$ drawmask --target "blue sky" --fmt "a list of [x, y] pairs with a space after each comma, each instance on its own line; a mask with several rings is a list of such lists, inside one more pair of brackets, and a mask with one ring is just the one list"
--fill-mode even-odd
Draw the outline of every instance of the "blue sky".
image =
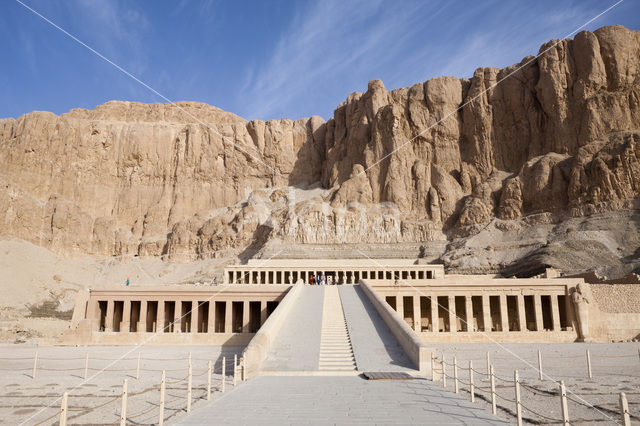
[[[335, 107], [354, 91], [365, 91], [369, 80], [382, 79], [388, 89], [408, 86], [442, 74], [469, 78], [478, 66], [508, 66], [537, 51], [541, 43], [566, 36], [616, 1], [522, 1], [508, 0], [496, 1], [324, 0], [316, 2], [300, 0], [226, 1], [220, 0], [184, 1], [21, 0], [173, 101], [186, 100], [206, 102], [249, 119], [299, 118], [314, 115], [330, 118]], [[0, 117], [16, 117], [34, 110], [45, 110], [60, 114], [77, 107], [90, 109], [111, 99], [157, 103], [163, 100], [13, 0], [2, 0], [0, 8]], [[605, 25], [620, 24], [635, 30], [640, 29], [640, 0], [627, 0], [584, 28], [593, 30]]]

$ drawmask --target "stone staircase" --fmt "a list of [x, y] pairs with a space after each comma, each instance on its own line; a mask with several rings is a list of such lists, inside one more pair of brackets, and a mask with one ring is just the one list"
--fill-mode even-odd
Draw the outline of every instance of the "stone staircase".
[[356, 371], [357, 368], [345, 318], [339, 292], [337, 286], [325, 286], [319, 359], [319, 364], [318, 369], [321, 371], [332, 371], [341, 372]]

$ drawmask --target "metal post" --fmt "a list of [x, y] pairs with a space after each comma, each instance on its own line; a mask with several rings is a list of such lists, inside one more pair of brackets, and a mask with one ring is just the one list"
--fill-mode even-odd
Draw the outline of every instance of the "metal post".
[[564, 381], [561, 381], [560, 383], [561, 405], [563, 421], [563, 425], [565, 426], [569, 426], [570, 425], [569, 421], [568, 410], [567, 398], [565, 386]]
[[32, 376], [32, 379], [35, 379], [36, 377], [37, 366], [38, 356], [38, 351], [35, 352], [34, 360]]
[[139, 378], [140, 372], [140, 360], [141, 356], [140, 352], [138, 352], [137, 363], [136, 376], [136, 380], [140, 379]]
[[455, 356], [454, 357], [454, 362], [453, 360], [454, 368], [454, 379], [455, 393], [458, 394], [459, 392], [458, 372], [457, 364], [457, 360]]
[[226, 357], [223, 357], [222, 362], [222, 371], [221, 376], [222, 374], [221, 383], [221, 392], [223, 393], [225, 392], [226, 374]]
[[496, 415], [497, 414], [496, 403], [495, 382], [494, 368], [493, 365], [490, 365], [490, 372], [491, 394], [492, 414]]
[[190, 412], [191, 407], [192, 391], [192, 368], [191, 363], [188, 368], [188, 374], [187, 395], [187, 401], [186, 412]]
[[624, 392], [620, 393], [620, 404], [621, 416], [623, 421], [623, 425], [626, 426], [630, 426], [630, 416], [628, 404], [626, 396]]
[[126, 426], [126, 422], [127, 400], [127, 379], [124, 379], [122, 393], [122, 400], [121, 411], [120, 426]]
[[538, 351], [538, 364], [539, 376], [539, 380], [543, 381], [542, 363], [541, 351], [539, 349]]
[[88, 372], [89, 356], [88, 352], [86, 353], [85, 362], [84, 379], [86, 380], [88, 377]]
[[210, 361], [208, 361], [208, 370], [207, 374], [208, 378], [207, 385], [207, 400], [210, 400], [211, 390], [211, 382], [212, 366], [212, 362]]
[[592, 372], [591, 361], [590, 352], [587, 348], [586, 353], [587, 362], [588, 372], [588, 376], [591, 380], [592, 376]]
[[69, 393], [65, 392], [62, 398], [60, 414], [59, 423], [60, 426], [66, 426], [67, 424], [68, 398], [68, 394]]
[[469, 368], [470, 392], [470, 396], [471, 402], [475, 402], [475, 392], [473, 368], [473, 365], [471, 360], [469, 360]]
[[520, 386], [519, 382], [518, 371], [514, 370], [515, 395], [516, 404], [517, 424], [518, 426], [522, 426], [522, 409], [521, 405]]
[[442, 378], [443, 382], [443, 387], [446, 388], [446, 375], [445, 356], [443, 353], [441, 363]]
[[163, 369], [162, 374], [160, 392], [159, 418], [158, 423], [159, 426], [163, 426], [164, 418], [165, 395], [166, 379], [166, 373]]

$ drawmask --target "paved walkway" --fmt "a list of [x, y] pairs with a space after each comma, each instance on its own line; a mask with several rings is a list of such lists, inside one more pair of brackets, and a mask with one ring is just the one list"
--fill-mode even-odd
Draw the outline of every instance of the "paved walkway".
[[298, 298], [295, 302], [274, 342], [268, 355], [263, 364], [261, 369], [265, 371], [318, 371], [324, 296], [325, 286], [305, 286], [301, 290]]
[[401, 381], [369, 381], [357, 376], [325, 377], [286, 377], [260, 376], [241, 384], [238, 388], [211, 402], [176, 423], [182, 425], [229, 424], [291, 425], [306, 424], [468, 424], [479, 425], [508, 424], [460, 396], [440, 388], [425, 379]]
[[358, 370], [363, 372], [398, 371], [415, 371], [408, 357], [359, 285], [343, 285], [339, 287], [340, 294]]

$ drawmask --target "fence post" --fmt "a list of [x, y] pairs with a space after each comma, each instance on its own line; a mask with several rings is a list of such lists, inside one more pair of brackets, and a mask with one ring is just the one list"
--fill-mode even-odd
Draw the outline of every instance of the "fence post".
[[141, 356], [140, 352], [138, 352], [137, 363], [136, 376], [136, 380], [139, 380], [140, 368], [140, 360]]
[[187, 395], [187, 403], [186, 412], [190, 412], [191, 407], [192, 391], [192, 366], [190, 362], [188, 369], [188, 374]]
[[163, 426], [164, 418], [165, 395], [166, 377], [166, 373], [163, 369], [162, 374], [160, 392], [160, 396], [159, 415], [158, 424], [159, 426]]
[[445, 356], [443, 352], [441, 363], [442, 378], [443, 382], [443, 387], [446, 388], [446, 365]]
[[126, 426], [126, 422], [127, 400], [127, 379], [124, 379], [122, 393], [122, 400], [121, 411], [120, 426]]
[[88, 371], [89, 359], [89, 355], [87, 351], [86, 355], [85, 360], [84, 381], [85, 380], [88, 378]]
[[210, 361], [208, 361], [208, 370], [207, 374], [208, 378], [207, 385], [207, 400], [210, 400], [211, 390], [211, 382], [212, 366], [212, 362]]
[[454, 368], [454, 379], [455, 393], [458, 394], [459, 392], [458, 372], [457, 363], [457, 359], [454, 355], [454, 362], [453, 360]]
[[522, 412], [521, 401], [520, 388], [518, 372], [517, 370], [514, 370], [515, 395], [516, 404], [517, 424], [518, 426], [522, 426]]
[[240, 360], [241, 373], [241, 377], [240, 379], [243, 383], [246, 379], [245, 374], [246, 376], [245, 367], [245, 361], [243, 356]]
[[497, 414], [496, 403], [495, 382], [494, 369], [493, 365], [490, 365], [490, 374], [491, 394], [492, 414], [496, 415]]
[[592, 376], [592, 372], [591, 361], [590, 352], [587, 348], [586, 353], [587, 362], [588, 372], [588, 376], [591, 380]]
[[67, 424], [68, 398], [68, 394], [69, 393], [65, 392], [62, 398], [60, 414], [59, 423], [60, 426], [66, 426]]
[[628, 404], [626, 396], [624, 392], [620, 393], [620, 406], [621, 414], [624, 426], [630, 426], [630, 416]]
[[236, 375], [237, 369], [237, 354], [234, 354], [233, 369], [233, 384], [234, 388], [236, 387], [237, 383], [237, 379]]
[[564, 381], [560, 381], [560, 386], [561, 406], [563, 421], [563, 425], [565, 426], [570, 426], [568, 412], [567, 398], [566, 391], [564, 383]]
[[32, 375], [32, 379], [35, 379], [36, 377], [37, 365], [38, 355], [38, 351], [36, 350], [34, 358], [33, 370]]
[[221, 383], [221, 392], [223, 393], [225, 392], [226, 376], [226, 357], [223, 357], [222, 360], [222, 369], [221, 376], [222, 374]]
[[538, 348], [538, 364], [539, 376], [539, 380], [543, 381], [542, 363], [541, 351]]
[[[435, 357], [433, 353], [431, 355], [431, 374], [432, 382], [435, 382]], [[639, 357], [640, 355], [640, 350], [639, 352]]]
[[469, 372], [470, 394], [471, 402], [475, 402], [474, 380], [473, 367], [472, 360], [469, 360]]
[[490, 354], [488, 350], [486, 353], [486, 358], [487, 374], [491, 373], [490, 372]]

